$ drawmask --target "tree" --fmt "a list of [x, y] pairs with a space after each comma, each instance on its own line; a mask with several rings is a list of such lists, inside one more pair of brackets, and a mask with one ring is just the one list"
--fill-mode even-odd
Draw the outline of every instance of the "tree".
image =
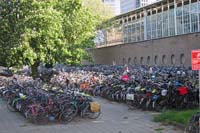
[[[96, 31], [93, 37], [92, 37], [86, 41], [85, 40], [85, 44], [86, 44], [88, 48], [90, 48], [94, 46], [94, 42], [95, 43], [103, 43], [105, 40], [104, 36], [105, 37], [103, 33], [104, 30], [102, 29], [105, 29], [109, 27], [110, 27], [112, 21], [107, 21], [110, 20], [114, 15], [114, 13], [112, 9], [107, 5], [102, 2], [102, 0], [83, 0], [83, 5], [87, 7], [90, 11], [91, 13], [92, 11], [94, 15], [95, 14], [96, 17], [100, 20], [98, 26], [96, 27]], [[93, 43], [91, 43], [92, 41]]]
[[65, 64], [76, 65], [80, 64], [82, 59], [88, 57], [84, 49], [88, 44], [92, 45], [91, 40], [94, 36], [94, 32], [97, 26], [101, 23], [102, 19], [99, 15], [93, 13], [88, 7], [83, 4], [81, 0], [0, 0], [0, 28], [1, 26], [0, 35], [0, 55], [1, 53], [0, 61], [1, 65], [9, 67], [16, 65], [20, 66], [25, 64], [30, 66], [32, 71], [32, 76], [37, 78], [38, 74], [37, 69], [40, 63], [53, 64], [57, 62]]
[[13, 1], [13, 2], [9, 0], [1, 0], [0, 3], [0, 30], [1, 28], [0, 33], [0, 63], [1, 65], [9, 68], [17, 64], [17, 62], [15, 59], [14, 53], [14, 49], [19, 45], [17, 45], [19, 42], [19, 38], [20, 34], [18, 33], [21, 31], [17, 30], [18, 26], [17, 25], [18, 21], [17, 16], [17, 9], [18, 5], [17, 1]]
[[102, 0], [83, 0], [83, 5], [87, 7], [89, 10], [95, 14], [95, 16], [99, 17], [101, 21], [99, 21], [101, 25], [101, 23], [108, 20], [109, 19], [114, 16], [114, 13], [112, 9], [110, 9], [110, 7], [102, 2]]

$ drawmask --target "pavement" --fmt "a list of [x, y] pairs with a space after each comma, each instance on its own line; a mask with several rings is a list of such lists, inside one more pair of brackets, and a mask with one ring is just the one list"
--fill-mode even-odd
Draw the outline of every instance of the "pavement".
[[152, 121], [155, 112], [142, 111], [138, 110], [129, 110], [127, 106], [124, 104], [113, 102], [111, 102], [101, 98], [95, 98], [96, 101], [100, 102], [102, 110], [100, 117], [94, 120], [77, 118], [72, 122], [68, 124], [59, 124], [57, 123], [45, 125], [35, 125], [30, 123], [22, 116], [18, 113], [9, 112], [4, 101], [0, 100], [0, 133], [184, 133], [181, 129], [171, 126], [165, 126], [160, 123], [156, 123]]

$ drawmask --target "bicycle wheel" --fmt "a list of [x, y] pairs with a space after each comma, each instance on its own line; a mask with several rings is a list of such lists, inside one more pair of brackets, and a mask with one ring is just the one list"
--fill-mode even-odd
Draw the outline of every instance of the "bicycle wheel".
[[48, 114], [49, 113], [45, 112], [41, 111], [43, 112], [37, 112], [37, 115], [33, 117], [34, 123], [37, 124], [41, 124], [39, 125], [43, 124], [46, 124], [48, 121]]
[[98, 118], [101, 114], [101, 110], [98, 111], [100, 112], [90, 112], [88, 116], [88, 118], [93, 119], [94, 119]]
[[18, 111], [14, 108], [13, 100], [9, 99], [7, 103], [7, 107], [9, 111], [14, 112]]
[[35, 109], [34, 115], [33, 113], [31, 109], [32, 108], [29, 108], [25, 110], [24, 115], [27, 120], [35, 124], [46, 124], [48, 121], [48, 116], [47, 112]]
[[10, 93], [12, 92], [9, 91], [7, 91], [3, 93], [2, 99], [5, 101], [9, 100], [11, 94]]
[[26, 108], [24, 111], [24, 116], [28, 121], [33, 122], [34, 122], [33, 116], [32, 112], [30, 108]]
[[126, 100], [126, 103], [129, 109], [132, 110], [136, 109], [137, 108], [133, 105], [133, 101], [128, 100], [127, 102]]
[[67, 123], [72, 121], [77, 114], [78, 111], [76, 107], [74, 107], [76, 106], [70, 103], [66, 103], [68, 104], [65, 104], [62, 110], [60, 115], [59, 116], [59, 121], [67, 122]]
[[146, 103], [147, 101], [145, 97], [140, 103], [139, 106], [140, 109], [145, 110], [146, 110]]
[[100, 110], [97, 112], [93, 112], [90, 110], [90, 106], [88, 104], [85, 109], [82, 111], [81, 112], [81, 117], [86, 118], [95, 119], [99, 117], [101, 113], [101, 110]]
[[194, 114], [190, 120], [188, 125], [185, 129], [185, 133], [199, 133], [200, 129], [200, 121], [199, 117], [200, 119], [199, 115], [200, 117], [199, 113], [195, 113], [197, 114]]
[[197, 123], [190, 123], [185, 129], [185, 133], [199, 133], [200, 129], [198, 128], [200, 127], [195, 124]]
[[167, 110], [166, 102], [165, 101], [161, 101], [159, 102], [155, 102], [155, 103], [154, 107], [155, 111], [159, 112], [163, 112]]

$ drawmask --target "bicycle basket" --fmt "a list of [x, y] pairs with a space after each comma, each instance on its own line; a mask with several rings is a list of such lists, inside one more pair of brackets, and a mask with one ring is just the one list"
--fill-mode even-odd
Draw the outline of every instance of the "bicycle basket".
[[90, 102], [90, 108], [92, 112], [99, 112], [100, 110], [100, 104], [97, 102]]

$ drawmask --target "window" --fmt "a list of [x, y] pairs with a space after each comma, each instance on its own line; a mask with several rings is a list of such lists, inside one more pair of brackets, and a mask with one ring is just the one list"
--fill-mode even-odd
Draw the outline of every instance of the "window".
[[152, 30], [151, 28], [152, 32], [151, 35], [151, 39], [155, 39], [156, 37], [157, 28], [156, 25], [156, 14], [152, 15], [151, 16], [151, 26]]
[[167, 63], [166, 56], [167, 55], [163, 55], [162, 58], [162, 64], [165, 65]]
[[147, 65], [151, 64], [150, 63], [150, 56], [148, 56], [147, 59]]
[[136, 41], [136, 32], [135, 21], [133, 21], [132, 28], [132, 34], [131, 41], [134, 42]]
[[198, 8], [198, 4], [196, 3], [192, 3], [191, 6], [190, 11], [191, 9], [191, 31], [193, 32], [197, 32], [198, 30], [198, 12], [199, 12]]
[[129, 56], [128, 60], [128, 64], [131, 64], [131, 58]]
[[144, 22], [141, 18], [141, 23], [140, 21], [141, 25], [140, 34], [140, 39], [143, 40], [144, 40]]
[[176, 16], [177, 30], [177, 34], [180, 35], [178, 34], [183, 34], [183, 29], [182, 26], [183, 28], [182, 16], [183, 18], [182, 13], [182, 8], [184, 7], [178, 7], [176, 11]]
[[141, 37], [140, 39], [140, 23], [138, 19], [136, 22], [136, 37], [137, 41], [140, 41]]
[[158, 13], [157, 16], [157, 37], [155, 38], [161, 38], [162, 36], [162, 13]]
[[163, 26], [163, 35], [161, 36], [166, 37], [168, 36], [168, 12], [166, 11], [164, 11], [162, 15], [163, 15], [163, 20], [162, 24]]
[[127, 43], [128, 41], [128, 26], [125, 25], [124, 28], [124, 43]]
[[[200, 10], [199, 12], [200, 8], [200, 2], [199, 0], [198, 5], [199, 8], [197, 13], [199, 17], [199, 26], [200, 24]], [[200, 27], [198, 27], [199, 30], [198, 31], [200, 32]]]
[[171, 55], [171, 64], [174, 65], [175, 63], [175, 56], [173, 55]]
[[140, 60], [140, 64], [143, 65], [143, 57], [141, 57]]
[[184, 7], [183, 14], [183, 23], [184, 27], [183, 32], [185, 33], [189, 33], [190, 31], [190, 21], [189, 8], [189, 3], [188, 5], [184, 5], [183, 9]]
[[175, 27], [174, 14], [174, 9], [170, 9], [169, 12], [169, 27], [168, 28], [169, 32], [169, 36], [174, 36], [175, 34]]
[[123, 61], [123, 65], [127, 64], [126, 63], [126, 59], [124, 57], [122, 63]]
[[151, 16], [147, 16], [146, 21], [146, 25], [147, 39], [150, 40], [151, 38]]
[[128, 42], [131, 42], [131, 27], [133, 26], [129, 25], [128, 26], [128, 33], [127, 34], [128, 38]]
[[184, 65], [185, 63], [185, 57], [183, 53], [180, 55], [180, 64]]
[[154, 62], [156, 66], [158, 63], [158, 57], [157, 54], [154, 58]]
[[137, 62], [137, 57], [134, 57], [134, 63], [136, 66]]

